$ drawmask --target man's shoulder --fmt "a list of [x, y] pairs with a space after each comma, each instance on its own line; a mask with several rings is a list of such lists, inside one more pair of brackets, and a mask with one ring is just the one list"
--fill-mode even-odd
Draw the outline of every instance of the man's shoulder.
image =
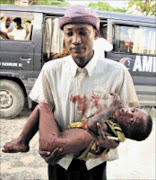
[[57, 60], [51, 60], [45, 63], [44, 66], [45, 69], [56, 69], [54, 68], [58, 69], [61, 68], [67, 64], [68, 64], [70, 57], [71, 56], [66, 56], [66, 57], [55, 59]]
[[105, 66], [107, 66], [111, 68], [122, 69], [126, 69], [126, 67], [122, 64], [114, 60], [107, 58], [99, 58], [99, 62]]

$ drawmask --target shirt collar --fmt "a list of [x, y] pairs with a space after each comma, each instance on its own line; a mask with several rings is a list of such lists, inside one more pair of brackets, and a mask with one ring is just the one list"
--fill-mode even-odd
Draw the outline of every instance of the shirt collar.
[[[93, 72], [93, 71], [95, 68], [97, 62], [97, 58], [94, 54], [93, 57], [91, 59], [84, 68], [81, 69], [86, 69], [86, 71], [87, 71], [89, 76], [91, 76]], [[76, 64], [71, 55], [70, 56], [70, 65], [71, 75], [72, 77], [76, 76], [77, 72], [79, 71], [80, 67]]]
[[74, 77], [76, 74], [76, 72], [78, 68], [77, 64], [76, 64], [71, 55], [68, 57], [70, 58], [69, 61], [69, 67], [71, 76]]
[[91, 77], [92, 74], [96, 66], [97, 62], [97, 56], [95, 54], [95, 52], [92, 58], [85, 67], [87, 71], [89, 76]]

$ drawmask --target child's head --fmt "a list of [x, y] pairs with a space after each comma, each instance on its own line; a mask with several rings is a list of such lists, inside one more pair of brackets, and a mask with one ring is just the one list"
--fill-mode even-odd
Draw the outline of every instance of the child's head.
[[116, 111], [114, 115], [114, 119], [115, 118], [117, 122], [120, 126], [124, 133], [126, 137], [131, 139], [139, 141], [143, 140], [147, 138], [151, 132], [152, 128], [152, 121], [151, 116], [147, 114], [148, 113], [143, 110], [138, 108], [131, 108], [125, 107], [127, 108], [121, 108], [117, 110]]

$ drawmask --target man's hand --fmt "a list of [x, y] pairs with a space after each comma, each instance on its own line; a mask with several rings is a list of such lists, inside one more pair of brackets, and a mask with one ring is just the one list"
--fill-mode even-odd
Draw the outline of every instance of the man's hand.
[[119, 144], [117, 141], [113, 140], [112, 140], [106, 137], [109, 135], [106, 131], [105, 132], [102, 128], [102, 124], [99, 122], [97, 122], [98, 135], [88, 129], [89, 133], [94, 137], [96, 141], [96, 145], [98, 146], [107, 148], [112, 149], [116, 148]]
[[63, 150], [62, 148], [57, 148], [52, 152], [39, 150], [39, 153], [44, 160], [49, 164], [51, 165], [55, 165], [63, 156], [62, 154]]

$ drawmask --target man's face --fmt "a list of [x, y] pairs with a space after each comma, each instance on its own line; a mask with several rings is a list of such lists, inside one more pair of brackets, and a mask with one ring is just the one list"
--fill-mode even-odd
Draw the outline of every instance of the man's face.
[[7, 17], [9, 18], [6, 18], [6, 27], [8, 28], [10, 25], [12, 21], [11, 22], [11, 18]]
[[130, 108], [126, 107], [128, 108], [121, 108], [116, 111], [114, 115], [115, 119], [117, 119], [117, 121], [120, 125], [128, 128], [129, 127], [133, 127], [140, 124], [140, 122], [141, 124], [143, 120], [145, 124], [145, 121], [147, 121], [148, 115], [144, 110], [137, 108]]
[[77, 64], [81, 67], [81, 66], [83, 67], [86, 65], [93, 55], [93, 40], [96, 38], [97, 34], [96, 30], [94, 29], [92, 25], [84, 24], [67, 24], [66, 26], [65, 24], [63, 31], [64, 31], [65, 39], [65, 44], [66, 48], [69, 52]]

